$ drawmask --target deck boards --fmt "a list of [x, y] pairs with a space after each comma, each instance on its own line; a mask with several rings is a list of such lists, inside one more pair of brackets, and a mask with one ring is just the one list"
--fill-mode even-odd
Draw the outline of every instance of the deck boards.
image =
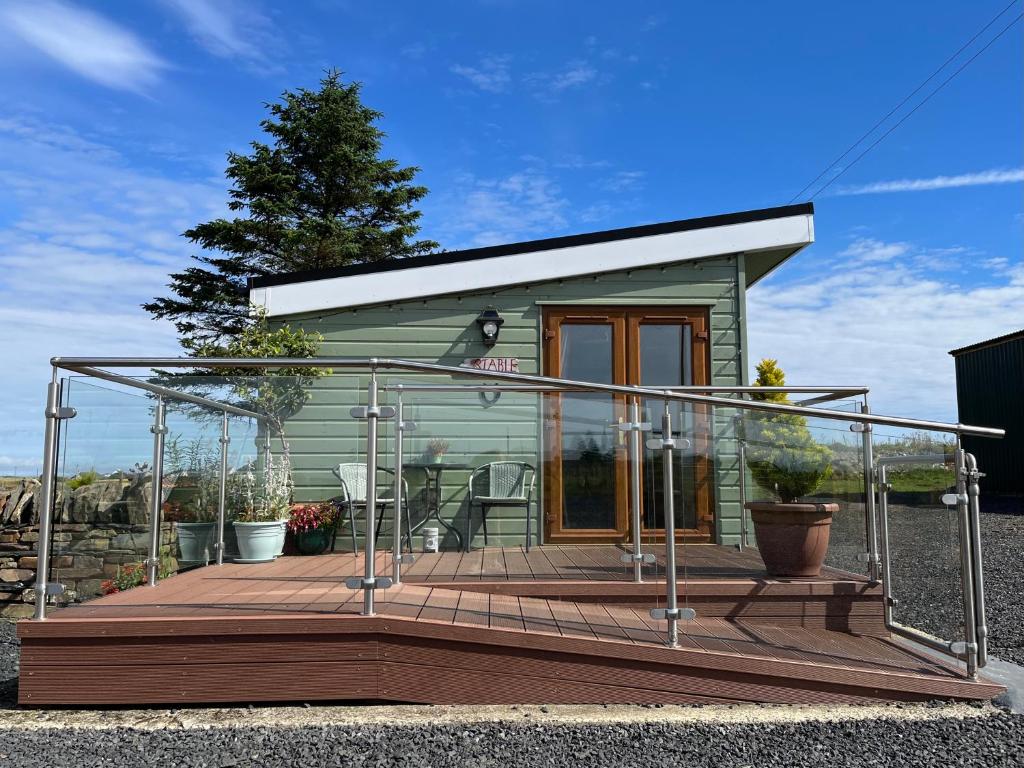
[[[878, 588], [840, 574], [826, 573], [821, 579], [780, 582], [750, 577], [758, 565], [748, 552], [702, 550], [701, 562], [709, 577], [681, 582], [681, 605], [697, 606], [698, 619], [679, 622], [679, 648], [665, 648], [665, 622], [650, 618], [647, 604], [620, 602], [631, 596], [662, 606], [664, 583], [630, 584], [616, 547], [558, 545], [524, 551], [522, 547], [422, 555], [404, 570], [405, 583], [376, 592], [376, 616], [361, 616], [363, 592], [346, 588], [344, 579], [362, 572], [362, 558], [351, 554], [286, 558], [262, 565], [225, 564], [184, 572], [153, 587], [142, 587], [52, 612], [47, 622], [22, 622], [22, 703], [140, 703], [166, 701], [264, 700], [274, 692], [295, 700], [373, 698], [442, 703], [747, 701], [844, 702], [953, 696], [987, 699], [999, 687], [965, 680], [951, 665], [885, 638], [782, 623], [736, 621], [704, 612], [715, 600], [812, 606], [840, 591], [862, 594], [868, 607]], [[262, 660], [277, 666], [262, 679], [253, 665]], [[111, 681], [108, 691], [91, 684], [98, 674]], [[385, 573], [390, 557], [381, 556], [378, 572]], [[583, 589], [587, 600], [565, 599]], [[723, 572], [748, 575], [724, 579]]]

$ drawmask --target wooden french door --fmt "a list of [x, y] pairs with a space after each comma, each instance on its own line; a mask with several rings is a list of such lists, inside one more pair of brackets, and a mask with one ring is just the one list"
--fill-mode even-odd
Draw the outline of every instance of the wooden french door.
[[[545, 375], [609, 384], [637, 384], [656, 387], [708, 384], [709, 374], [708, 312], [706, 308], [670, 307], [587, 307], [546, 308], [543, 314]], [[580, 392], [549, 396], [545, 424], [545, 502], [546, 540], [554, 542], [618, 542], [629, 540], [630, 469], [626, 435], [617, 426], [629, 418], [628, 403], [624, 395]], [[690, 450], [677, 452], [675, 506], [678, 537], [696, 541], [710, 540], [713, 518], [705, 409], [697, 406], [672, 403], [673, 433], [693, 440]], [[659, 457], [645, 450], [641, 468], [641, 500], [645, 535], [656, 538], [664, 529], [664, 495]], [[641, 402], [643, 420], [652, 422], [655, 435], [660, 435], [663, 400]]]

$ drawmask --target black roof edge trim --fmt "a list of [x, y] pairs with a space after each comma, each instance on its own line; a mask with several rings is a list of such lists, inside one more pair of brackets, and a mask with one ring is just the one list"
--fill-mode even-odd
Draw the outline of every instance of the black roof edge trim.
[[446, 264], [629, 239], [735, 224], [747, 223], [814, 213], [813, 202], [798, 204], [622, 228], [610, 230], [455, 251], [442, 252], [378, 263], [359, 264], [331, 269], [311, 270], [248, 278], [249, 289], [326, 279]]
[[1024, 328], [1004, 335], [981, 341], [962, 347], [951, 350], [948, 354], [954, 356], [1007, 342], [1015, 340], [1019, 338], [1024, 338]]

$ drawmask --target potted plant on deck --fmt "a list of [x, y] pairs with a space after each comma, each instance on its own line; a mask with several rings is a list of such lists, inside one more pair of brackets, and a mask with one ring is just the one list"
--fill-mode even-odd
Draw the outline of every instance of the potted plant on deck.
[[298, 504], [291, 507], [291, 515], [287, 525], [288, 529], [293, 534], [296, 548], [299, 553], [305, 555], [316, 555], [324, 553], [330, 544], [334, 525], [337, 518], [337, 508], [329, 502]]
[[165, 520], [175, 525], [181, 562], [206, 564], [215, 558], [215, 534], [219, 487], [219, 458], [210, 452], [201, 439], [197, 438], [182, 448], [177, 439], [172, 440], [167, 448], [170, 471], [164, 478], [172, 478], [170, 495], [179, 489], [184, 498], [176, 501], [164, 500]]
[[[778, 501], [757, 501], [744, 504], [751, 514], [758, 548], [769, 575], [796, 577], [818, 576], [827, 552], [833, 513], [838, 511], [838, 504], [810, 502], [805, 499], [823, 484], [832, 474], [832, 455], [830, 449], [814, 440], [804, 417], [794, 414], [756, 412], [746, 421], [747, 465], [757, 485], [777, 496]], [[756, 386], [783, 386], [786, 378], [774, 359], [758, 363]], [[789, 403], [785, 393], [765, 393], [752, 396], [758, 400], [780, 403]]]
[[263, 482], [259, 484], [251, 462], [242, 475], [240, 508], [233, 524], [240, 556], [235, 562], [267, 562], [283, 554], [287, 521], [291, 507], [292, 483], [289, 457], [286, 452], [276, 458], [268, 453], [263, 473]]

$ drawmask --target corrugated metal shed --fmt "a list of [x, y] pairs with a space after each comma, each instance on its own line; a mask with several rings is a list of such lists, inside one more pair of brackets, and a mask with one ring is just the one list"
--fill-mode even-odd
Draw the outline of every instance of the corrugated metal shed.
[[959, 419], [963, 423], [1004, 428], [1007, 432], [1005, 439], [964, 438], [964, 448], [976, 456], [980, 470], [986, 474], [982, 484], [982, 493], [1001, 493], [1024, 494], [1024, 329], [1016, 332], [950, 351], [955, 360]]

